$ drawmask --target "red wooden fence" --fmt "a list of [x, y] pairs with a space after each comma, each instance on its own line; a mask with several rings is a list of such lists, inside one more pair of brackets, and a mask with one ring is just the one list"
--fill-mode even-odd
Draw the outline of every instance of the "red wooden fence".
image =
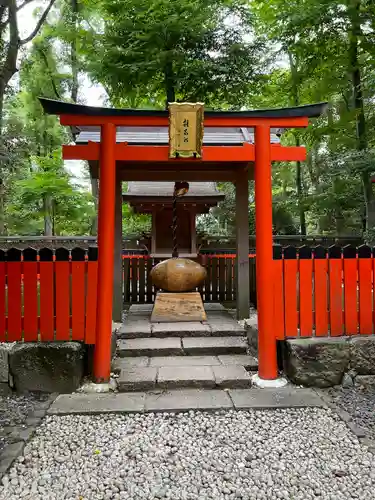
[[0, 341], [61, 341], [76, 340], [91, 344], [95, 344], [97, 285], [97, 248], [90, 248], [87, 253], [83, 248], [75, 248], [71, 252], [64, 248], [56, 248], [55, 255], [51, 249], [43, 248], [38, 252], [30, 247], [23, 251], [13, 248], [5, 252], [0, 249]]
[[306, 246], [297, 249], [293, 247], [274, 248], [274, 259], [275, 277], [273, 302], [275, 334], [278, 339], [301, 337], [319, 337], [364, 334], [369, 335], [375, 333], [375, 300], [374, 289], [375, 261], [371, 247], [364, 245], [357, 249], [352, 246], [341, 247], [333, 246], [327, 250], [322, 247], [310, 248]]

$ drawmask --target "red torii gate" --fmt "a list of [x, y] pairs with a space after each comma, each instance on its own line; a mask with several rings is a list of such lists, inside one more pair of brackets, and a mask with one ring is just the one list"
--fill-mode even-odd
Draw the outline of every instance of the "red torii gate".
[[94, 367], [94, 378], [96, 382], [107, 382], [110, 378], [115, 222], [115, 202], [116, 180], [223, 180], [235, 182], [237, 195], [236, 209], [237, 221], [237, 310], [239, 318], [246, 318], [249, 310], [248, 231], [248, 178], [254, 178], [255, 182], [257, 279], [258, 335], [259, 378], [266, 381], [276, 380], [278, 376], [276, 342], [273, 326], [273, 283], [272, 194], [271, 161], [304, 161], [306, 157], [305, 147], [286, 147], [270, 142], [270, 128], [297, 128], [307, 127], [309, 118], [320, 116], [327, 103], [322, 103], [292, 108], [248, 111], [206, 111], [204, 117], [204, 127], [249, 127], [255, 130], [255, 143], [232, 146], [204, 145], [201, 159], [169, 158], [169, 145], [142, 146], [116, 142], [116, 128], [121, 126], [142, 127], [169, 127], [168, 111], [129, 110], [90, 107], [45, 99], [40, 99], [46, 113], [60, 115], [60, 123], [65, 126], [78, 127], [101, 127], [101, 143], [88, 142], [84, 145], [63, 145], [63, 159], [87, 160], [98, 165], [100, 184], [98, 218], [98, 297]]

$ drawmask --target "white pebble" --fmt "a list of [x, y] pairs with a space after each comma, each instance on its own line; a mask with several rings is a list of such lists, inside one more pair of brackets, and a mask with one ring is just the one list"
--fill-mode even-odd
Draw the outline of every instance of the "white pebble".
[[155, 414], [112, 415], [47, 417], [25, 448], [23, 457], [17, 460], [8, 475], [4, 476], [0, 488], [0, 500], [84, 499], [144, 500], [153, 499], [192, 500], [260, 499], [269, 500], [308, 500], [318, 497], [322, 500], [357, 498], [372, 499], [375, 483], [375, 458], [330, 410], [316, 408], [268, 411], [238, 412], [233, 411], [212, 413], [199, 412]]

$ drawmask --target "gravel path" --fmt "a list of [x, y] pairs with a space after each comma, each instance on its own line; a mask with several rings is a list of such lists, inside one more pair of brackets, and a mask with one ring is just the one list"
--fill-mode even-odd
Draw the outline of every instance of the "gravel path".
[[0, 500], [39, 499], [47, 500], [146, 499], [198, 500], [213, 499], [269, 499], [308, 500], [317, 498], [327, 500], [354, 499], [370, 500], [374, 498], [375, 478], [375, 457], [362, 446], [335, 414], [325, 409], [310, 408], [268, 411], [204, 413], [121, 415], [47, 417], [9, 474], [4, 477], [0, 492]]
[[366, 387], [358, 385], [350, 388], [336, 387], [325, 390], [329, 395], [336, 405], [347, 411], [352, 417], [355, 423], [359, 426], [365, 428], [368, 432], [368, 436], [375, 441], [375, 387]]
[[26, 395], [13, 395], [5, 397], [0, 396], [0, 451], [11, 441], [9, 435], [12, 431], [11, 427], [16, 426], [21, 426], [32, 411], [33, 411], [40, 401], [44, 401], [48, 399], [48, 395], [42, 394], [30, 394]]

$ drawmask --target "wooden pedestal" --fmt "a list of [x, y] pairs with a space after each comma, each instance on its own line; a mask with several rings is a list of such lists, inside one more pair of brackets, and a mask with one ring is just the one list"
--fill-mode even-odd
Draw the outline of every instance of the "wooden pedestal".
[[151, 322], [174, 322], [197, 321], [206, 321], [207, 317], [205, 312], [201, 295], [197, 292], [182, 293], [162, 292], [158, 292], [156, 296], [151, 318]]

